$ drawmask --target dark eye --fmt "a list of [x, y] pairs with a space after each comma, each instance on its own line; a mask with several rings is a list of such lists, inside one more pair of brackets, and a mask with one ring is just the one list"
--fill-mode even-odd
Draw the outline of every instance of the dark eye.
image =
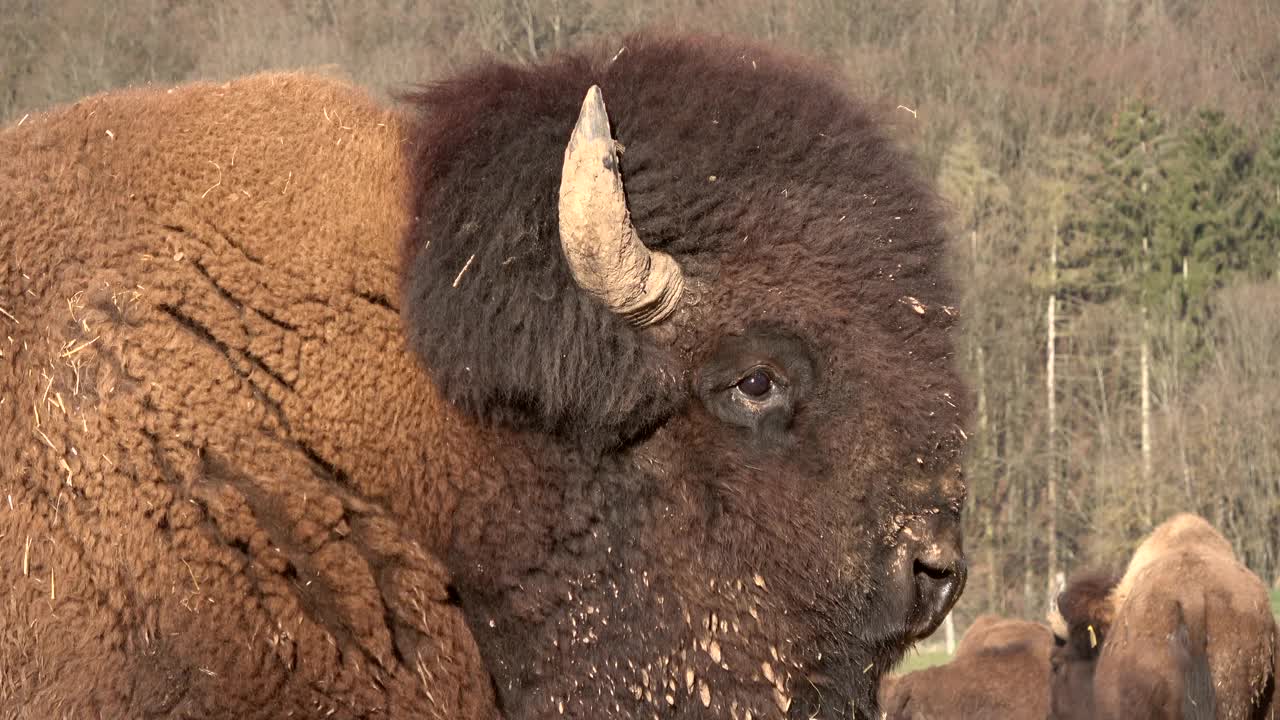
[[766, 395], [773, 387], [773, 379], [769, 373], [764, 368], [757, 368], [738, 382], [736, 386], [745, 396], [752, 398], [760, 398]]

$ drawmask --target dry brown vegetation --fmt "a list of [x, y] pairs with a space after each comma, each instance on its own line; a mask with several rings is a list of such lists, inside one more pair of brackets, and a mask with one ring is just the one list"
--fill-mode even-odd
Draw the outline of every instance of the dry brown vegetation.
[[1137, 96], [1179, 111], [1209, 105], [1254, 123], [1267, 123], [1277, 111], [1273, 98], [1280, 85], [1280, 9], [1265, 0], [1187, 1], [1071, 0], [1049, 3], [1028, 0], [906, 1], [670, 0], [636, 3], [612, 0], [457, 0], [352, 2], [277, 0], [207, 4], [178, 0], [137, 0], [112, 6], [75, 0], [5, 0], [0, 6], [0, 49], [5, 77], [0, 119], [107, 88], [136, 83], [221, 78], [264, 68], [333, 66], [362, 83], [382, 88], [436, 77], [480, 55], [494, 53], [527, 63], [581, 40], [662, 25], [753, 36], [817, 54], [848, 73], [856, 91], [890, 97], [919, 112], [918, 120], [943, 139], [963, 124], [975, 127], [1012, 160], [1029, 137], [1092, 125]]

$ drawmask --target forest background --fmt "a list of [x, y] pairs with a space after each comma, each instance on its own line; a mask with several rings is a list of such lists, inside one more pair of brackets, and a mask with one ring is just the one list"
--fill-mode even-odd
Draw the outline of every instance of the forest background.
[[313, 0], [133, 0], [109, 4], [79, 0], [0, 0], [0, 125], [20, 121], [24, 114], [112, 87], [228, 77], [269, 68], [319, 68], [351, 78], [386, 97], [407, 84], [436, 79], [486, 54], [526, 63], [590, 39], [661, 25], [754, 37], [817, 56], [841, 73], [850, 91], [875, 99], [938, 180], [955, 213], [953, 260], [965, 287], [963, 340], [958, 356], [976, 392], [977, 414], [966, 468], [971, 488], [965, 521], [971, 580], [955, 615], [961, 628], [981, 611], [1041, 619], [1059, 575], [1098, 565], [1119, 569], [1142, 536], [1174, 511], [1200, 512], [1229, 537], [1241, 559], [1270, 585], [1280, 584], [1280, 4], [1267, 0], [625, 0]]

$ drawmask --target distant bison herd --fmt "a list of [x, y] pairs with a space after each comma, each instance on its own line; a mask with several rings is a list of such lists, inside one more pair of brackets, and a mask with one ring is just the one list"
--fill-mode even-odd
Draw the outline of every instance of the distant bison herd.
[[1050, 702], [1045, 690], [1050, 666], [1049, 656], [1054, 644], [1053, 634], [1047, 626], [1034, 622], [983, 615], [975, 620], [958, 645], [953, 659], [947, 664], [899, 676], [885, 676], [880, 687], [881, 707], [885, 717], [918, 720], [930, 718], [1045, 718]]
[[949, 664], [883, 679], [880, 689], [882, 716], [890, 720], [961, 718], [1150, 720], [1273, 720], [1279, 716], [1280, 638], [1265, 584], [1237, 560], [1225, 538], [1200, 516], [1179, 514], [1159, 525], [1139, 546], [1121, 576], [1093, 570], [1074, 577], [1060, 593], [1046, 625], [984, 615], [973, 622]]

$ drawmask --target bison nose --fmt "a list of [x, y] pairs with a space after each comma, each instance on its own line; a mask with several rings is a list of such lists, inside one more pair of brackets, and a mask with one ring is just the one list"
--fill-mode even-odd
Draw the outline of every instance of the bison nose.
[[911, 639], [921, 639], [933, 633], [942, 622], [955, 604], [964, 588], [967, 577], [967, 568], [965, 560], [958, 550], [944, 550], [935, 546], [931, 552], [923, 553], [914, 560], [915, 604], [909, 629]]

